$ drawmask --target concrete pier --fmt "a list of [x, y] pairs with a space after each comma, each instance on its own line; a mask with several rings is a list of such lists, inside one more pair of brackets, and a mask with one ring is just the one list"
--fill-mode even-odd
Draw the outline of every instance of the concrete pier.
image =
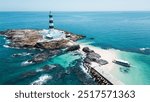
[[87, 71], [92, 77], [99, 85], [122, 85], [124, 84], [120, 81], [116, 79], [110, 74], [103, 71], [99, 66], [93, 68], [89, 65], [91, 64], [83, 63], [83, 65]]

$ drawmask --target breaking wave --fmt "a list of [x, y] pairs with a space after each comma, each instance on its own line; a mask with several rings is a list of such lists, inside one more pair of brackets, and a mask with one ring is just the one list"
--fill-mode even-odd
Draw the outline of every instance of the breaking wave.
[[48, 80], [52, 79], [52, 76], [48, 75], [49, 74], [45, 74], [43, 75], [38, 78], [38, 79], [31, 83], [31, 85], [41, 85], [45, 84]]
[[140, 51], [143, 51], [150, 50], [150, 48], [146, 47], [147, 48], [140, 48]]
[[23, 62], [22, 61], [21, 66], [25, 66], [33, 64], [33, 62], [31, 61], [27, 61], [29, 60]]
[[12, 48], [7, 45], [3, 45], [4, 48]]

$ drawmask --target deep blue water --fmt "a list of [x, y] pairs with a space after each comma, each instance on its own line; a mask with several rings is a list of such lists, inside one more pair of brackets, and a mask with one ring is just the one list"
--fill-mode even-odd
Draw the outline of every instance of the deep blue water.
[[[94, 46], [105, 48], [113, 48], [126, 51], [140, 53], [144, 53], [137, 55], [133, 59], [135, 62], [138, 61], [145, 64], [146, 68], [150, 71], [150, 61], [149, 57], [150, 51], [150, 12], [53, 12], [54, 18], [54, 23], [55, 27], [61, 29], [69, 31], [78, 34], [86, 35], [88, 37], [84, 40], [91, 41]], [[27, 79], [24, 79], [24, 81], [19, 81], [22, 80], [15, 77], [18, 77], [24, 72], [35, 70], [39, 68], [48, 63], [52, 63], [57, 64], [53, 60], [59, 61], [60, 66], [59, 65], [58, 70], [63, 72], [60, 67], [64, 68], [65, 70], [66, 65], [62, 66], [64, 62], [60, 63], [63, 58], [59, 57], [55, 59], [44, 62], [40, 64], [24, 67], [20, 66], [20, 63], [28, 59], [26, 56], [20, 59], [12, 59], [10, 56], [15, 53], [24, 52], [33, 52], [31, 51], [4, 48], [2, 44], [5, 44], [5, 40], [0, 36], [0, 72], [1, 76], [0, 84], [29, 84], [39, 77], [40, 75], [44, 75], [47, 73], [40, 73], [35, 77]], [[48, 29], [48, 12], [0, 12], [0, 30], [15, 29], [22, 29], [26, 28], [35, 29]], [[71, 84], [73, 79], [75, 84], [82, 84], [78, 78], [78, 75], [74, 74], [67, 77], [67, 75], [64, 79], [57, 81], [54, 80], [48, 83], [50, 84]], [[150, 84], [149, 78], [147, 83], [137, 83], [138, 82], [132, 83], [126, 83], [129, 84]], [[48, 74], [54, 77], [56, 72]], [[139, 50], [142, 48], [146, 48], [146, 50]], [[71, 68], [68, 64], [67, 68]], [[9, 81], [15, 79], [17, 81]], [[94, 37], [94, 40], [89, 39]], [[67, 63], [73, 63], [72, 61]], [[71, 80], [68, 82], [65, 80]], [[71, 56], [69, 55], [63, 55], [66, 56]], [[141, 60], [144, 58], [145, 60]], [[74, 57], [71, 58], [74, 59]]]

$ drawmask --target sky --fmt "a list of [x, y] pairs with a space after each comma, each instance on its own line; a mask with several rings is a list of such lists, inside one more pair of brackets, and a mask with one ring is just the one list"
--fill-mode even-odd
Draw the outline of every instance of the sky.
[[55, 11], [150, 11], [150, 0], [0, 0], [0, 11], [50, 11], [48, 10]]

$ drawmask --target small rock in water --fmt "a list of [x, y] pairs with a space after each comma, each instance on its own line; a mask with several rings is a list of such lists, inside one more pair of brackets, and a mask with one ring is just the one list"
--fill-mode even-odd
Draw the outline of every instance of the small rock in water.
[[28, 60], [26, 61], [21, 63], [21, 66], [27, 66], [33, 64], [33, 61], [32, 60]]
[[36, 75], [36, 72], [32, 71], [30, 72], [25, 73], [22, 75], [22, 79], [23, 78], [34, 76]]
[[17, 57], [26, 56], [33, 55], [33, 54], [25, 52], [21, 53], [13, 54], [12, 57]]
[[37, 63], [44, 61], [47, 59], [48, 59], [49, 55], [48, 53], [42, 53], [35, 55], [32, 60], [32, 62]]
[[44, 72], [45, 71], [49, 71], [55, 68], [57, 66], [53, 65], [46, 65], [42, 68]]

